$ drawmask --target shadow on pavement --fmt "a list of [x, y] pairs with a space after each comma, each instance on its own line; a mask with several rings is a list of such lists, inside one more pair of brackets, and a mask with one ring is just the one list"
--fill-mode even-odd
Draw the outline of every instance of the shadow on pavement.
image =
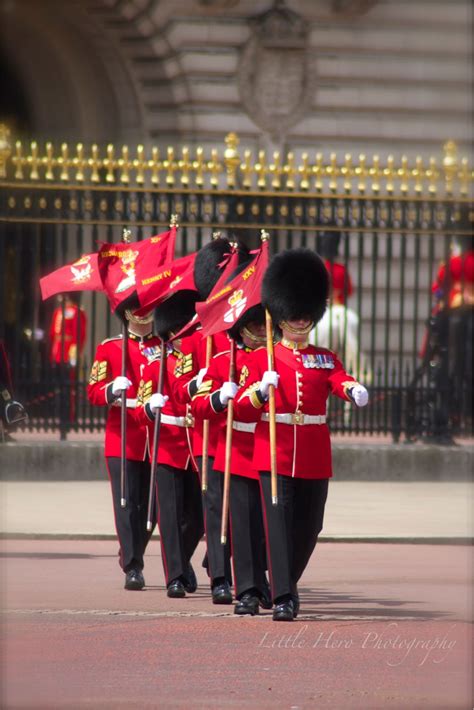
[[[358, 595], [332, 593], [325, 590], [303, 588], [299, 590], [301, 606], [301, 613], [307, 621], [321, 621], [321, 616], [340, 617], [341, 621], [348, 617], [364, 620], [364, 619], [379, 620], [404, 619], [433, 620], [453, 616], [453, 612], [432, 610], [423, 610], [414, 608], [422, 602], [406, 600], [398, 600], [379, 598], [375, 599]], [[314, 619], [306, 618], [314, 615]]]

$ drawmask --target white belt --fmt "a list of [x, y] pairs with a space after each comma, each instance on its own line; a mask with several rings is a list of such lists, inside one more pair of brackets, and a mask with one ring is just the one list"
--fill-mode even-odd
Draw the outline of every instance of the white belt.
[[[291, 425], [320, 425], [326, 423], [326, 415], [309, 415], [297, 412], [298, 413], [276, 413], [275, 418], [276, 422]], [[267, 422], [269, 421], [269, 413], [263, 413], [261, 419]]]
[[[137, 399], [131, 399], [127, 398], [126, 401], [126, 408], [135, 409], [137, 406]], [[121, 406], [121, 398], [119, 398], [112, 403], [112, 406]]]
[[175, 425], [181, 427], [190, 427], [194, 426], [194, 419], [191, 415], [185, 416], [181, 416], [177, 417], [165, 414], [161, 414], [161, 422], [165, 424]]
[[237, 431], [252, 433], [254, 433], [256, 428], [256, 423], [254, 422], [247, 423], [245, 422], [233, 421], [232, 428]]

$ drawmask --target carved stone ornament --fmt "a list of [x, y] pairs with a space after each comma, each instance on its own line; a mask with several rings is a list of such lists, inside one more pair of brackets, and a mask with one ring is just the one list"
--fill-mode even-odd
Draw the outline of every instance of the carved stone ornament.
[[273, 8], [252, 21], [253, 31], [251, 38], [243, 49], [238, 68], [238, 77], [240, 96], [247, 112], [259, 126], [269, 133], [277, 140], [282, 138], [287, 130], [304, 116], [311, 104], [314, 90], [314, 72], [307, 49], [308, 41], [308, 33], [304, 18], [285, 7], [281, 1], [277, 0]]

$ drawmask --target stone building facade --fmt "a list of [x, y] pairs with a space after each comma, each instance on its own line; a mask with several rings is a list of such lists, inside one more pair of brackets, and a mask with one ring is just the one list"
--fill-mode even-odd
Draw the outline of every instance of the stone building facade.
[[221, 146], [226, 132], [237, 131], [245, 148], [303, 151], [335, 151], [342, 158], [345, 152], [405, 155], [438, 155], [447, 138], [457, 141], [463, 154], [470, 141], [471, 77], [471, 3], [467, 0], [243, 0], [9, 0], [0, 0], [0, 62], [2, 66], [0, 119], [11, 124], [14, 132], [45, 139], [108, 143]]

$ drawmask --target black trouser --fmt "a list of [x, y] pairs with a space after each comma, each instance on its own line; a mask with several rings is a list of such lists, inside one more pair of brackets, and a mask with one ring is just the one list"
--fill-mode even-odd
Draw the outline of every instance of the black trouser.
[[[121, 459], [117, 457], [107, 457], [106, 462], [111, 486], [116, 530], [120, 545], [119, 558], [119, 563], [124, 572], [134, 569], [144, 569], [144, 553], [153, 531], [147, 531], [147, 519], [150, 477], [150, 464], [146, 461], [126, 460], [125, 488], [126, 508], [121, 508]], [[155, 517], [152, 518], [153, 529], [155, 525]]]
[[157, 507], [157, 518], [160, 534], [163, 564], [166, 584], [186, 574], [190, 560], [204, 532], [200, 490], [198, 475], [190, 468], [183, 470], [164, 464], [158, 464], [156, 472]]
[[309, 479], [295, 478], [278, 474], [278, 502], [277, 506], [272, 505], [270, 471], [260, 472], [260, 480], [267, 546], [267, 556], [269, 563], [270, 581], [274, 600], [284, 595], [297, 593], [297, 584], [307, 565], [316, 545], [318, 536], [322, 528], [328, 488], [328, 479]]
[[230, 486], [230, 520], [232, 556], [236, 597], [240, 598], [247, 590], [256, 589], [263, 593], [267, 586], [265, 574], [266, 566], [265, 537], [263, 523], [259, 481], [239, 475], [232, 475]]
[[[208, 470], [207, 489], [202, 495], [202, 503], [204, 515], [204, 524], [206, 535], [208, 570], [212, 585], [213, 581], [219, 578], [225, 578], [231, 585], [232, 579], [230, 560], [230, 535], [227, 536], [227, 541], [224, 546], [221, 542], [221, 528], [224, 473], [213, 470], [214, 457], [208, 457]], [[200, 471], [202, 471], [202, 457], [198, 457]]]

